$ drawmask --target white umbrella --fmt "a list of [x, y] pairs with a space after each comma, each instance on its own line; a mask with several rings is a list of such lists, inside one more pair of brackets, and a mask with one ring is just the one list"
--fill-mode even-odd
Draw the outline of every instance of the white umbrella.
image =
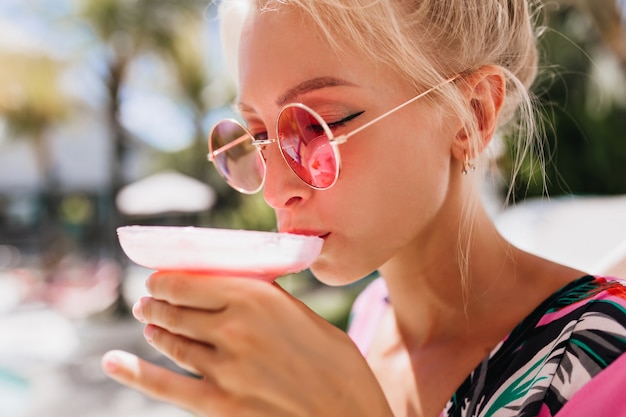
[[189, 213], [206, 211], [212, 207], [216, 198], [215, 192], [210, 186], [190, 177], [174, 171], [165, 171], [150, 176], [128, 185], [119, 192], [116, 198], [116, 204], [119, 210], [126, 215], [143, 216], [150, 216], [173, 212]]

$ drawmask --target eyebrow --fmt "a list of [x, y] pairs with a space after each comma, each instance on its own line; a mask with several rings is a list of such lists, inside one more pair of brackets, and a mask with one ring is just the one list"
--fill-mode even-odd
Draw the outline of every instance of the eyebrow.
[[282, 106], [292, 101], [297, 97], [303, 94], [316, 90], [330, 87], [343, 86], [355, 86], [355, 84], [346, 80], [340, 78], [325, 76], [327, 77], [319, 77], [307, 80], [291, 88], [276, 100], [277, 105]]
[[[293, 102], [299, 96], [312, 91], [330, 87], [345, 86], [357, 86], [354, 83], [337, 77], [323, 76], [325, 77], [317, 77], [304, 81], [289, 89], [276, 100], [276, 104], [281, 107], [288, 103]], [[238, 108], [243, 111], [251, 112], [252, 108], [244, 103], [239, 103]]]

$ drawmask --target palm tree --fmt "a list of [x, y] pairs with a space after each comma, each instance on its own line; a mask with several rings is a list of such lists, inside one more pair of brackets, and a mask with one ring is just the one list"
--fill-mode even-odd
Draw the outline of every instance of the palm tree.
[[65, 64], [47, 55], [32, 53], [5, 53], [0, 56], [0, 114], [7, 126], [9, 137], [32, 142], [42, 182], [39, 195], [42, 212], [39, 229], [35, 239], [39, 249], [44, 274], [47, 278], [58, 262], [58, 256], [62, 255], [63, 235], [60, 224], [58, 211], [59, 185], [47, 136], [48, 131], [68, 116], [70, 112], [71, 102], [58, 86], [58, 80]]
[[618, 0], [558, 0], [559, 3], [567, 7], [574, 7], [589, 18], [600, 37], [602, 43], [610, 50], [611, 50], [620, 63], [623, 71], [626, 73], [626, 29], [624, 24], [624, 20], [626, 16], [626, 11], [622, 9], [626, 4], [622, 2], [623, 5], [618, 4]]
[[174, 74], [180, 87], [180, 94], [183, 100], [193, 113], [195, 135], [193, 144], [190, 148], [191, 158], [187, 161], [188, 169], [188, 174], [202, 180], [206, 180], [206, 174], [207, 160], [201, 156], [206, 155], [206, 140], [202, 124], [204, 118], [210, 109], [210, 104], [204, 94], [211, 81], [204, 61], [203, 50], [204, 45], [197, 39], [197, 34], [201, 32], [202, 28], [195, 25], [190, 25], [177, 31], [165, 53], [172, 65]]
[[[124, 127], [121, 120], [121, 94], [127, 80], [129, 69], [133, 61], [144, 54], [153, 53], [169, 62], [181, 87], [182, 94], [196, 115], [195, 122], [197, 131], [201, 133], [201, 116], [208, 108], [201, 94], [208, 80], [201, 49], [193, 46], [192, 40], [201, 37], [201, 30], [207, 4], [206, 0], [82, 0], [79, 4], [79, 15], [92, 29], [98, 47], [103, 46], [105, 50], [105, 83], [108, 99], [106, 114], [113, 141], [113, 153], [110, 163], [110, 188], [107, 199], [109, 216], [106, 223], [100, 225], [102, 238], [112, 254], [121, 261], [126, 259], [120, 251], [114, 231], [121, 223], [121, 216], [115, 204], [115, 197], [125, 184], [123, 173], [132, 136]], [[120, 296], [117, 305], [119, 313], [125, 313], [125, 305]], [[195, 176], [202, 176], [194, 168]]]
[[[219, 80], [212, 80], [207, 58], [207, 46], [201, 41], [213, 3], [202, 0], [136, 0], [131, 2], [122, 0], [83, 0], [81, 14], [93, 28], [99, 39], [108, 49], [106, 83], [109, 99], [108, 116], [115, 142], [115, 152], [112, 164], [112, 195], [116, 194], [123, 184], [120, 166], [124, 161], [129, 136], [120, 121], [120, 90], [124, 84], [128, 69], [134, 58], [151, 51], [168, 65], [178, 85], [177, 98], [192, 112], [195, 131], [193, 144], [184, 150], [164, 157], [165, 163], [171, 164], [181, 171], [213, 186], [220, 195], [217, 205], [210, 216], [205, 216], [205, 222], [229, 223], [233, 222], [233, 208], [243, 203], [239, 194], [226, 187], [206, 161], [206, 137], [202, 121], [213, 107], [224, 103], [213, 103], [206, 93], [208, 85]], [[246, 226], [267, 228], [271, 220], [257, 224], [246, 222]], [[250, 201], [251, 210], [256, 212], [255, 220], [259, 218], [258, 202]]]
[[[549, 29], [542, 38], [541, 48], [550, 67], [545, 70], [538, 86], [542, 101], [546, 104], [545, 117], [548, 121], [546, 149], [548, 160], [547, 173], [549, 184], [544, 184], [539, 174], [532, 169], [538, 165], [528, 160], [514, 194], [514, 201], [543, 195], [547, 189], [549, 195], [578, 194], [612, 195], [626, 193], [626, 149], [623, 136], [626, 117], [626, 30], [617, 0], [558, 0], [559, 8], [546, 8], [547, 25]], [[502, 160], [505, 170], [510, 169], [511, 158], [509, 153]]]
[[0, 56], [0, 107], [0, 115], [5, 119], [11, 136], [26, 138], [33, 141], [36, 155], [44, 183], [44, 189], [54, 190], [57, 186], [55, 174], [45, 138], [45, 134], [48, 129], [67, 115], [69, 103], [67, 99], [58, 87], [57, 80], [64, 64], [46, 55], [9, 53], [5, 53]]
[[[79, 16], [89, 24], [96, 36], [96, 41], [106, 49], [106, 73], [104, 81], [108, 97], [106, 113], [114, 144], [111, 161], [110, 224], [106, 226], [109, 231], [119, 224], [119, 214], [114, 204], [114, 197], [125, 183], [122, 173], [131, 136], [122, 125], [120, 117], [121, 103], [120, 94], [125, 83], [129, 68], [134, 59], [143, 53], [152, 51], [158, 54], [174, 55], [176, 37], [181, 28], [195, 26], [203, 17], [203, 8], [207, 4], [202, 0], [138, 0], [134, 1], [114, 0], [83, 0], [80, 4]], [[195, 77], [192, 82], [203, 83], [203, 79]], [[117, 248], [114, 236], [112, 236], [112, 247]]]
[[202, 0], [139, 0], [130, 2], [121, 0], [83, 0], [80, 14], [91, 26], [99, 39], [107, 49], [107, 68], [106, 83], [109, 99], [107, 112], [115, 143], [111, 170], [112, 174], [113, 192], [117, 191], [123, 183], [119, 164], [123, 163], [128, 136], [120, 121], [120, 94], [129, 66], [134, 58], [149, 49], [160, 53], [173, 51], [177, 32], [202, 18]]

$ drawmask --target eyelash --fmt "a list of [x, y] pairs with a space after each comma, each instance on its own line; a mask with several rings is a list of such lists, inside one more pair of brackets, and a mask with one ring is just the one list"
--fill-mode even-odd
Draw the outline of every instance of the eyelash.
[[330, 129], [333, 131], [338, 128], [341, 127], [346, 124], [346, 123], [351, 121], [359, 116], [364, 113], [364, 111], [360, 111], [360, 112], [355, 113], [348, 116], [338, 121], [330, 123], [327, 123]]
[[[334, 122], [327, 122], [328, 127], [334, 132], [337, 129], [341, 127], [347, 123], [353, 120], [365, 112], [361, 111], [350, 115], [344, 118]], [[251, 132], [255, 140], [266, 140], [268, 137], [267, 131], [263, 131], [257, 133]]]

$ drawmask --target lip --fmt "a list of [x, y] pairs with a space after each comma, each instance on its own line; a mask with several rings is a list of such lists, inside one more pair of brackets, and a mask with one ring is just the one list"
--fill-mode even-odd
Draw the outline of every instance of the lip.
[[311, 236], [315, 236], [321, 238], [325, 240], [330, 234], [330, 232], [320, 232], [309, 230], [303, 230], [294, 229], [290, 230], [285, 230], [280, 232], [287, 233], [300, 235]]

